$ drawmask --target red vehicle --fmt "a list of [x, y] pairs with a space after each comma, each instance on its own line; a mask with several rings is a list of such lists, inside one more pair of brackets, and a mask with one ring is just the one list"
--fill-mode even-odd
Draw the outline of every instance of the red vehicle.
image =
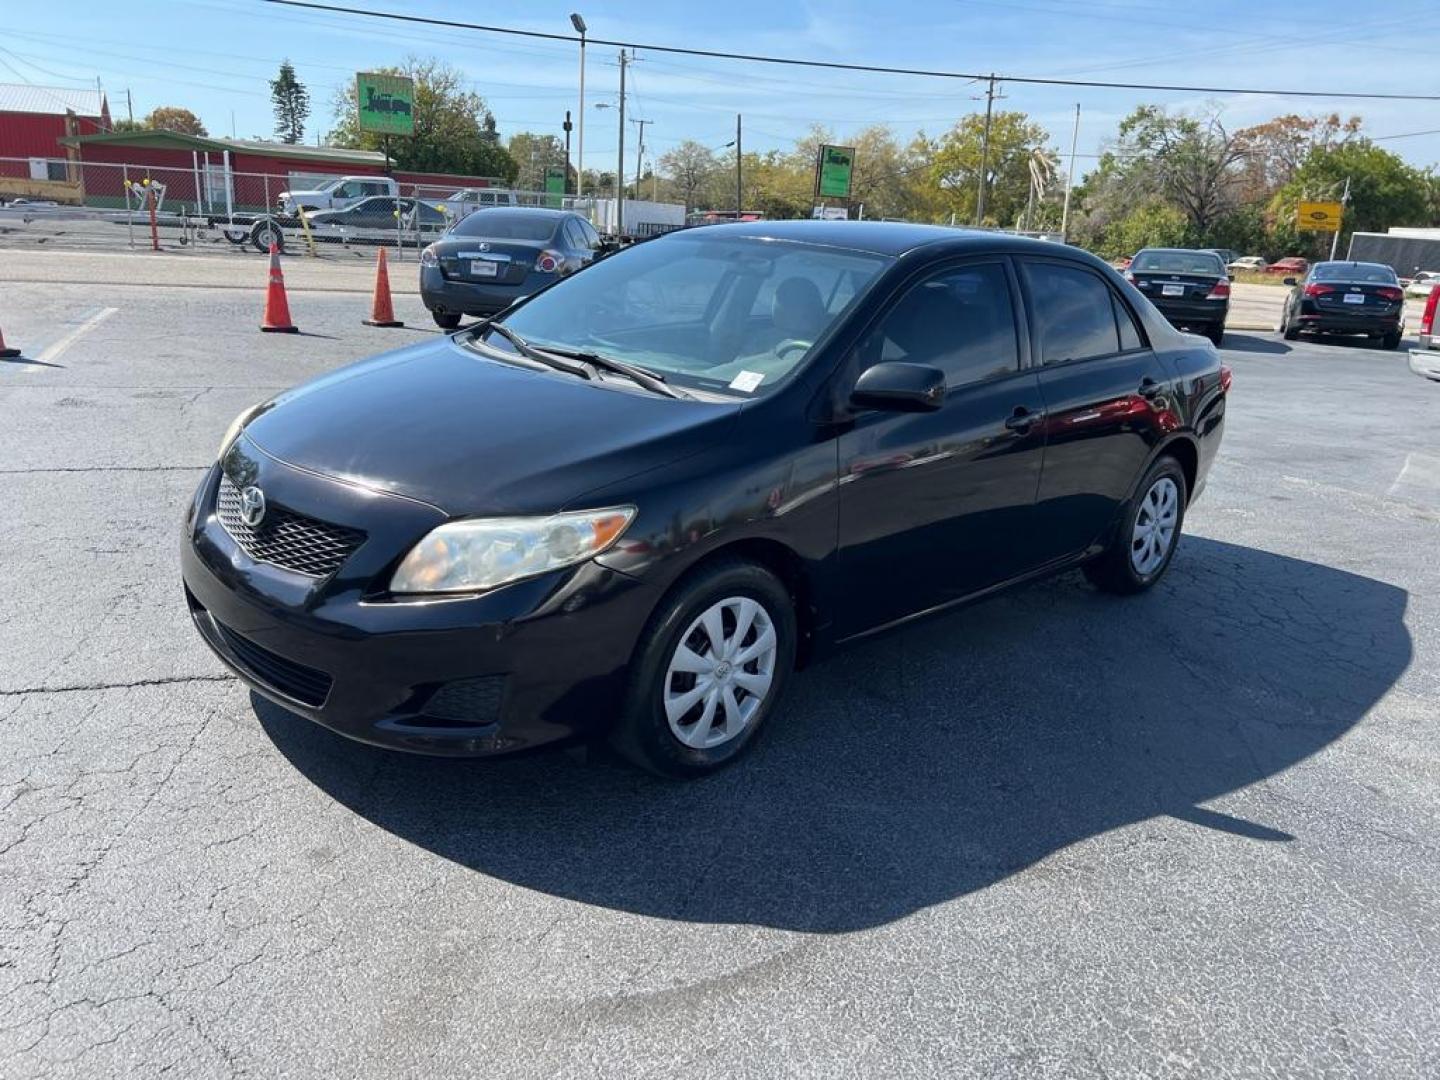
[[1308, 272], [1309, 266], [1308, 260], [1297, 257], [1287, 257], [1270, 264], [1263, 273], [1270, 274], [1296, 276], [1303, 275]]

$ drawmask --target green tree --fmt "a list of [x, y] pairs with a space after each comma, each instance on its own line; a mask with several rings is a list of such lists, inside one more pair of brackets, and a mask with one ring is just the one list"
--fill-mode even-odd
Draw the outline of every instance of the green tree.
[[548, 168], [564, 169], [566, 165], [564, 142], [554, 134], [541, 135], [526, 131], [517, 133], [508, 140], [506, 150], [518, 169], [514, 183], [519, 189], [527, 191], [540, 191], [544, 189], [544, 177]]
[[1400, 157], [1361, 137], [1330, 148], [1313, 148], [1290, 181], [1276, 193], [1269, 206], [1273, 223], [1272, 242], [1280, 249], [1318, 254], [1329, 249], [1329, 235], [1296, 232], [1294, 225], [1297, 204], [1304, 199], [1340, 199], [1348, 179], [1350, 190], [1339, 246], [1341, 252], [1346, 250], [1348, 236], [1355, 231], [1384, 231], [1391, 226], [1426, 224], [1432, 211], [1430, 182], [1426, 174], [1406, 164]]
[[[460, 71], [438, 59], [411, 57], [400, 66], [373, 69], [380, 73], [409, 76], [415, 83], [413, 118], [416, 133], [410, 138], [390, 137], [389, 149], [396, 166], [406, 170], [496, 177], [513, 184], [519, 166], [498, 142], [493, 118], [481, 96], [465, 89], [465, 79]], [[352, 81], [334, 100], [336, 126], [329, 135], [331, 145], [380, 151], [386, 145], [384, 136], [359, 130], [356, 88]]]
[[657, 164], [662, 176], [666, 178], [669, 193], [689, 210], [698, 209], [703, 198], [707, 205], [713, 201], [710, 197], [716, 187], [721, 168], [714, 152], [707, 147], [693, 140], [685, 140], [659, 157]]
[[1139, 194], [1138, 187], [1151, 187], [1185, 215], [1193, 240], [1206, 242], [1214, 225], [1238, 205], [1241, 171], [1240, 166], [1250, 152], [1245, 142], [1226, 130], [1215, 110], [1200, 116], [1170, 113], [1162, 106], [1145, 105], [1136, 109], [1119, 126], [1118, 154], [1127, 161], [1123, 173], [1129, 179], [1142, 181], [1140, 185], [1131, 184], [1132, 194]]
[[154, 108], [144, 120], [144, 129], [155, 130], [164, 130], [201, 137], [207, 136], [208, 132], [197, 116], [190, 110], [182, 107], [168, 106]]
[[1028, 202], [1031, 185], [1030, 165], [1038, 153], [1053, 161], [1054, 153], [1047, 148], [1050, 136], [1044, 127], [1029, 120], [1027, 114], [1017, 111], [995, 112], [991, 121], [988, 156], [983, 151], [985, 122], [983, 114], [967, 114], [937, 140], [915, 149], [917, 156], [929, 159], [930, 179], [939, 192], [937, 209], [945, 216], [953, 213], [958, 224], [971, 224], [975, 218], [982, 161], [986, 157], [987, 186], [985, 224], [1010, 227], [1019, 223]]
[[305, 121], [310, 113], [309, 91], [297, 78], [294, 67], [287, 58], [281, 62], [277, 78], [269, 82], [275, 117], [275, 133], [286, 144], [297, 144], [303, 139]]

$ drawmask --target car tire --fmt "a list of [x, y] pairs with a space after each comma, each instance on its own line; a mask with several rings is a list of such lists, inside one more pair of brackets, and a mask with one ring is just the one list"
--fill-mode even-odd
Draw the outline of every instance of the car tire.
[[1281, 328], [1281, 333], [1284, 340], [1293, 341], [1297, 339], [1299, 335], [1299, 330], [1289, 322], [1288, 314], [1282, 319]]
[[1211, 340], [1214, 345], [1218, 347], [1222, 345], [1224, 333], [1224, 324], [1218, 324], [1210, 328], [1206, 335]]
[[748, 749], [782, 698], [795, 657], [797, 630], [794, 602], [787, 588], [772, 572], [753, 562], [727, 558], [700, 567], [673, 588], [654, 613], [634, 652], [623, 710], [609, 737], [613, 746], [627, 761], [659, 775], [679, 779], [697, 778], [729, 765]]
[[1184, 471], [1175, 457], [1164, 455], [1153, 464], [1137, 487], [1137, 493], [1128, 505], [1109, 548], [1083, 568], [1087, 577], [1098, 589], [1120, 595], [1132, 595], [1149, 589], [1165, 575], [1181, 537], [1188, 494]]
[[447, 330], [454, 330], [458, 328], [462, 317], [459, 313], [434, 311], [432, 316], [436, 324], [441, 328]]
[[1393, 332], [1382, 336], [1380, 340], [1380, 347], [1386, 350], [1395, 350], [1399, 348], [1402, 340], [1402, 335], [1398, 332]]

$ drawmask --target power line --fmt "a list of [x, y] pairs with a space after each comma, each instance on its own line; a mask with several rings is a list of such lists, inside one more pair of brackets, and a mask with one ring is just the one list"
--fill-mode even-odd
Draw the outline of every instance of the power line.
[[[1036, 77], [994, 74], [996, 81], [1022, 84], [1239, 95], [1265, 95], [1308, 98], [1374, 100], [1440, 101], [1440, 95], [1222, 87], [1118, 82]], [[588, 44], [639, 49], [648, 51], [782, 65], [885, 74], [968, 80], [989, 79], [992, 75], [925, 69], [899, 68], [788, 57], [781, 57], [641, 43], [586, 36]], [[533, 30], [472, 23], [391, 12], [315, 3], [308, 0], [261, 0], [266, 3], [289, 7], [426, 25], [579, 44], [579, 36]]]

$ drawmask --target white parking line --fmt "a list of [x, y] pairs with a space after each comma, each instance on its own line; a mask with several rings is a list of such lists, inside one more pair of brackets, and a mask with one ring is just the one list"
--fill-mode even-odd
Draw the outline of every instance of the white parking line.
[[92, 330], [106, 319], [117, 312], [119, 308], [107, 307], [96, 311], [68, 333], [44, 349], [35, 359], [35, 364], [27, 368], [31, 372], [42, 370], [39, 365], [53, 363], [60, 357], [85, 334]]

